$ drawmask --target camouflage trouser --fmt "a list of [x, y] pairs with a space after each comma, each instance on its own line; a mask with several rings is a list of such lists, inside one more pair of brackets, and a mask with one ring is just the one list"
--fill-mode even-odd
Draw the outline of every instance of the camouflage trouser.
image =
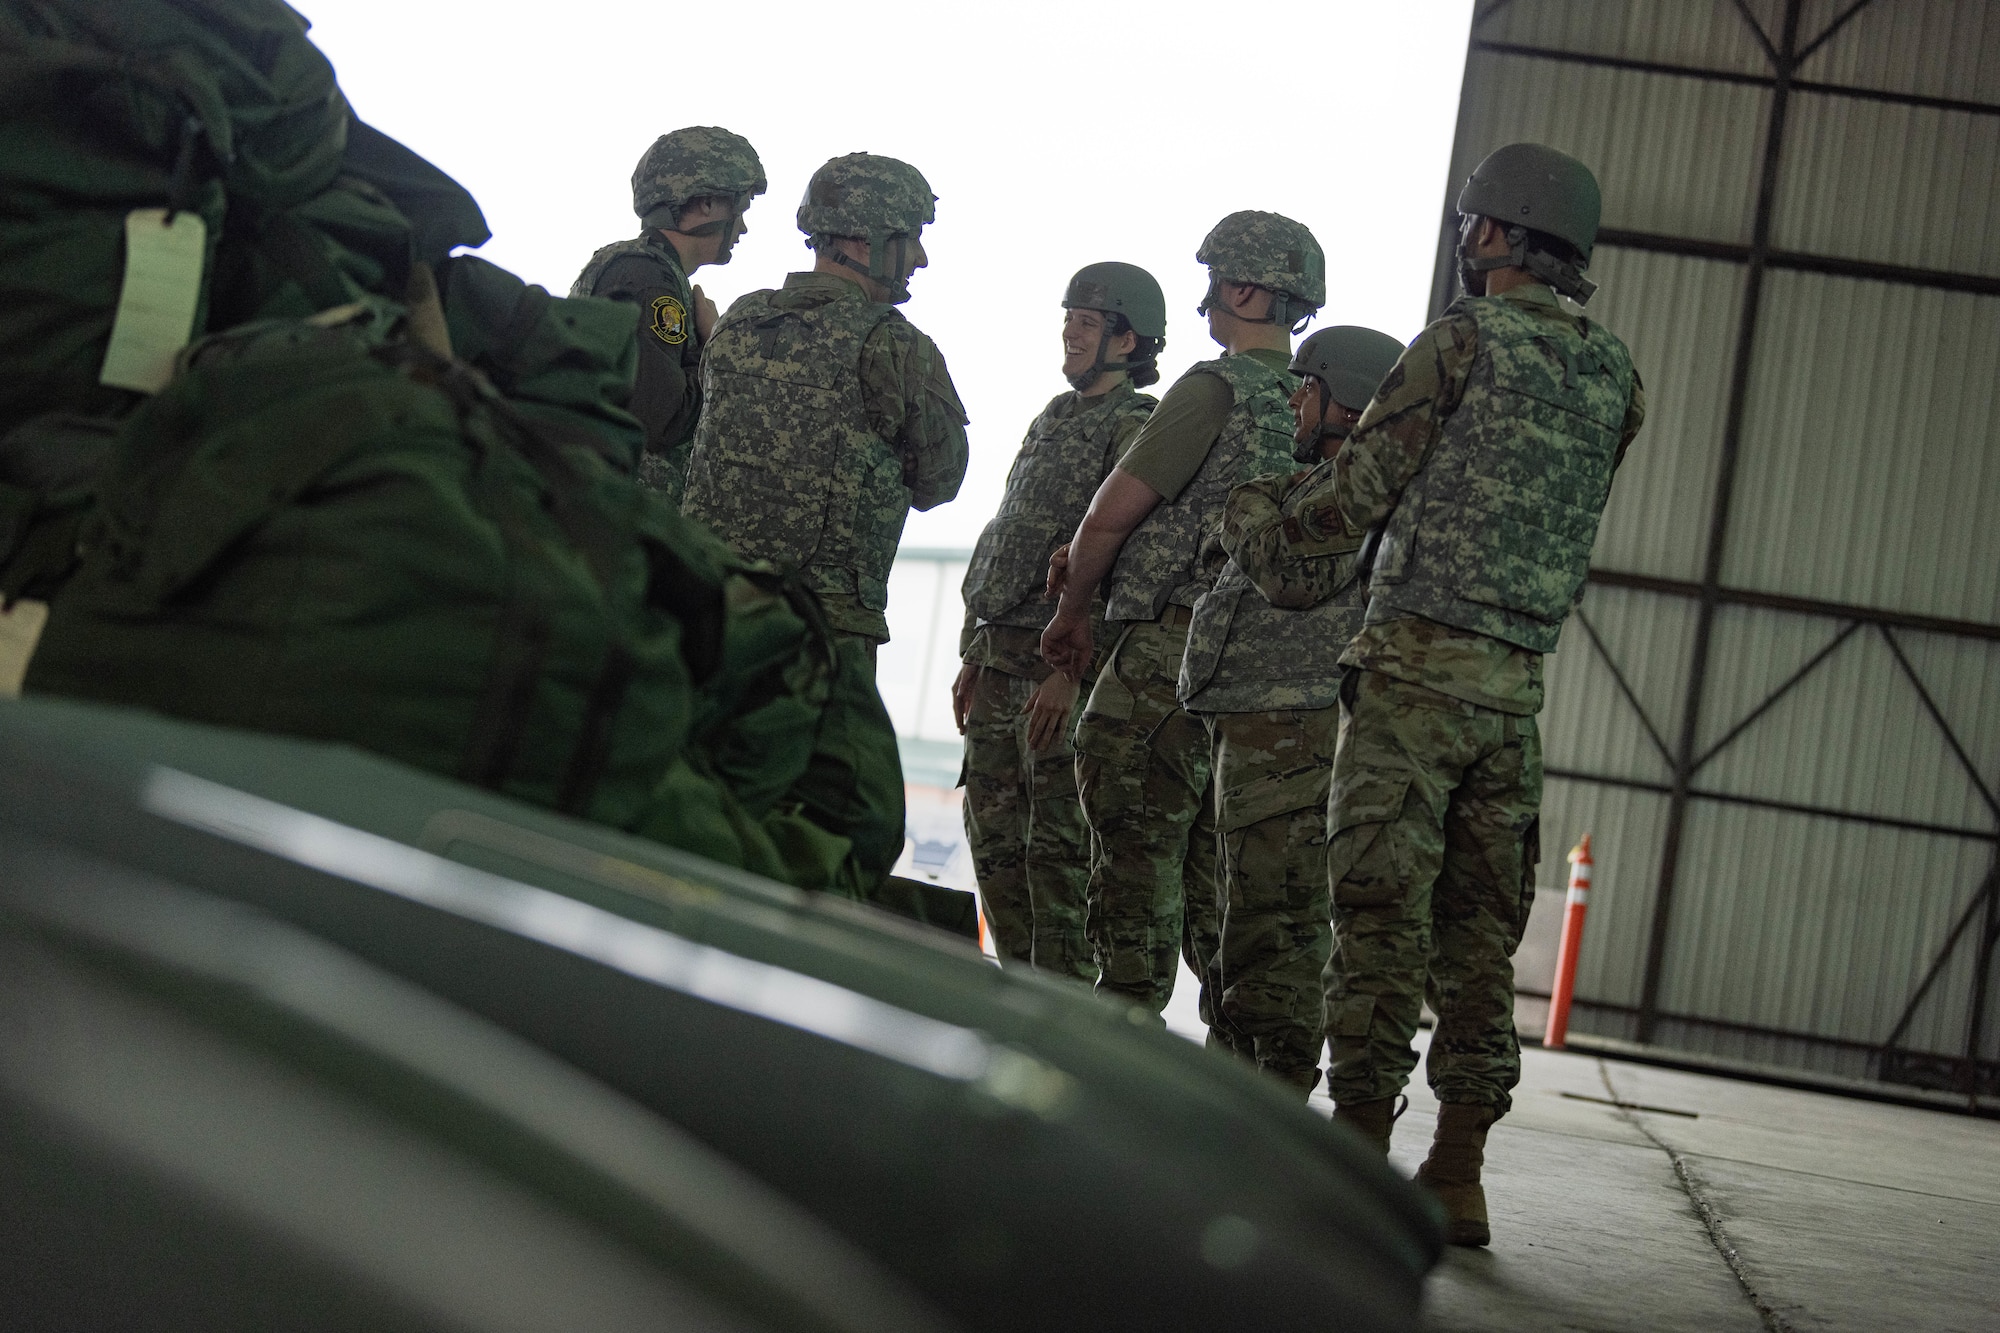
[[[1105, 665], [1076, 730], [1077, 776], [1083, 811], [1096, 841], [1088, 895], [1087, 933], [1101, 973], [1097, 988], [1162, 1012], [1172, 994], [1180, 954], [1197, 977], [1206, 978], [1216, 940], [1215, 843], [1209, 740], [1205, 725], [1180, 707], [1175, 694], [1188, 625], [1180, 608], [1168, 608], [1176, 624], [1145, 622], [1130, 626]], [[1211, 999], [1204, 984], [1200, 1010], [1204, 1021], [1213, 1022]]]
[[980, 893], [1000, 962], [1034, 966], [1094, 982], [1098, 973], [1083, 931], [1090, 841], [1079, 801], [1070, 735], [1081, 712], [1081, 698], [1063, 734], [1041, 753], [1028, 749], [1028, 720], [1022, 711], [1035, 687], [1034, 681], [987, 666], [976, 676], [966, 729], [963, 814]]
[[1217, 1000], [1217, 1019], [1210, 1039], [1307, 1092], [1317, 1084], [1325, 1015], [1324, 976], [1331, 948], [1326, 809], [1339, 716], [1336, 706], [1319, 709], [1215, 714], [1210, 716], [1220, 844], [1217, 874], [1221, 916], [1218, 948], [1210, 975], [1210, 990]]
[[1489, 710], [1372, 671], [1355, 671], [1345, 688], [1329, 813], [1329, 872], [1332, 884], [1335, 944], [1328, 991], [1329, 1090], [1338, 1103], [1393, 1097], [1403, 1087], [1416, 1060], [1410, 1045], [1426, 998], [1438, 1018], [1425, 1071], [1438, 1100], [1508, 1109], [1519, 1074], [1519, 1048], [1513, 1023], [1513, 956], [1526, 923], [1539, 847], [1542, 758], [1536, 719]]

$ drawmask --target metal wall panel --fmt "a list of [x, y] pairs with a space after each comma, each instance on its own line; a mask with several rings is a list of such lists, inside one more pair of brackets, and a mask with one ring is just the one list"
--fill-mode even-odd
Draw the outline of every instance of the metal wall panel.
[[[1634, 710], [1642, 708], [1661, 744], [1670, 745], [1678, 729], [1688, 666], [1686, 644], [1692, 631], [1694, 608], [1688, 600], [1634, 590], [1598, 586], [1587, 591], [1580, 611], [1565, 626], [1557, 652], [1545, 659], [1545, 706], [1541, 720], [1546, 764], [1552, 768], [1657, 784], [1670, 779], [1670, 764]], [[1615, 662], [1633, 696], [1628, 701], [1609, 663]], [[1605, 648], [1601, 652], [1590, 636], [1593, 629]]]
[[2000, 277], [2000, 117], [1799, 92], [1791, 108], [1773, 224], [1773, 243], [1777, 248], [1916, 267]]
[[[1926, 96], [1993, 103], [2000, 102], [2000, 7], [1983, 0], [1872, 0], [1801, 66], [1800, 78]], [[1852, 0], [1814, 0], [1807, 8], [1804, 30], [1817, 35], [1848, 5]]]
[[1654, 0], [1592, 0], [1551, 3], [1547, 0], [1510, 0], [1485, 23], [1475, 25], [1474, 40], [1513, 43], [1660, 63], [1691, 65], [1761, 76], [1769, 71], [1765, 55], [1730, 0], [1681, 0], [1663, 5]]
[[1757, 86], [1716, 84], [1674, 75], [1644, 74], [1503, 54], [1484, 54], [1470, 59], [1450, 177], [1454, 191], [1490, 149], [1519, 139], [1546, 143], [1590, 162], [1599, 177], [1604, 203], [1603, 226], [1661, 231], [1716, 241], [1741, 242], [1748, 238], [1754, 199], [1758, 132], [1771, 94]]
[[1592, 558], [1598, 567], [1686, 580], [1698, 579], [1702, 568], [1705, 513], [1715, 485], [1729, 377], [1729, 343], [1715, 331], [1733, 327], [1740, 308], [1744, 279], [1743, 266], [1690, 258], [1605, 248], [1600, 250], [1591, 270], [1602, 285], [1589, 314], [1626, 340], [1647, 390], [1647, 422], [1617, 475]]
[[[1797, 65], [1768, 196], [1768, 251], [1758, 250], [1758, 196], [1779, 71], [1741, 11], [1747, 8], [1779, 51], [1806, 48], [1851, 9], [1851, 0], [1670, 3], [1665, 0], [1509, 0], [1475, 23], [1453, 165], [1455, 181], [1498, 143], [1538, 139], [1590, 161], [1605, 188], [1605, 226], [1641, 235], [1599, 249], [1592, 273], [1604, 286], [1589, 312], [1629, 342], [1649, 390], [1649, 421], [1616, 485], [1593, 560], [1613, 583], [1593, 585], [1549, 665], [1544, 735], [1549, 765], [1541, 883], [1562, 881], [1562, 851], [1586, 828], [1597, 836], [1598, 881], [1578, 986], [1578, 1030], [1866, 1078], [1888, 1069], [1887, 1041], [1935, 1078], [1963, 1081], [2000, 815], [2000, 641], [2000, 558], [2000, 300], [1888, 269], [1840, 277], [1846, 262], [2000, 277], [2000, 114], [1915, 100], [2000, 103], [2000, 7], [1971, 0], [1870, 0]], [[2000, 1050], [2000, 976], [1986, 990], [1978, 1051]], [[1730, 496], [1715, 571], [1707, 571], [1710, 518]], [[1634, 68], [1635, 61], [1721, 71], [1719, 80]], [[1749, 256], [1770, 253], [1748, 318]], [[1694, 690], [1701, 710], [1681, 757], [1681, 720]], [[1721, 485], [1725, 438], [1739, 446], [1727, 489]], [[1438, 298], [1448, 296], [1447, 238], [1441, 237]], [[1635, 589], [1618, 576], [1674, 580]]]
[[1801, 273], [1773, 273], [1767, 281], [1765, 317], [1773, 334], [1759, 343], [1723, 581], [1733, 585], [1993, 623], [2000, 617], [2000, 455], [2000, 299]]

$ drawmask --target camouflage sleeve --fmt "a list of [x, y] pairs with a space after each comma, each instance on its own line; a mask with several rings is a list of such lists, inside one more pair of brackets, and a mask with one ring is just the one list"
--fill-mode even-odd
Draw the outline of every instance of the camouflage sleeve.
[[[1336, 457], [1332, 474], [1321, 487], [1329, 492], [1347, 531], [1364, 533], [1385, 519], [1427, 458], [1445, 421], [1461, 400], [1478, 345], [1477, 325], [1469, 315], [1448, 315], [1426, 328], [1402, 355], [1385, 378], [1357, 426]], [[1313, 516], [1301, 515], [1309, 533], [1313, 530]], [[1314, 517], [1328, 512], [1323, 505], [1311, 511]]]
[[1644, 386], [1635, 367], [1633, 374], [1633, 386], [1621, 432], [1620, 440], [1614, 460], [1614, 467], [1621, 465], [1627, 451], [1643, 425], [1646, 411]]
[[1308, 472], [1251, 480], [1232, 489], [1222, 522], [1221, 545], [1262, 595], [1274, 606], [1302, 609], [1320, 604], [1340, 591], [1356, 576], [1356, 557], [1363, 539], [1340, 524], [1336, 510], [1322, 535], [1308, 535], [1298, 515], [1298, 497], [1314, 491], [1331, 475], [1331, 464], [1321, 463]]
[[968, 463], [967, 416], [938, 348], [927, 336], [900, 317], [886, 319], [871, 332], [864, 346], [860, 368], [864, 405], [877, 431], [894, 445], [904, 464], [904, 479], [912, 494], [912, 508], [925, 511], [956, 497]]

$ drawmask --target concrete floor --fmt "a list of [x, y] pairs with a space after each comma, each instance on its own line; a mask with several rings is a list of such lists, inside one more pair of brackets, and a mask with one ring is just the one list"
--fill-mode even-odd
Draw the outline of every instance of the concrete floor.
[[[1767, 1330], [2000, 1330], [2000, 1123], [1531, 1048], [1512, 1114], [1491, 1133], [1486, 1178], [1495, 1241], [1489, 1250], [1452, 1250], [1431, 1281], [1427, 1328], [1435, 1331], [1560, 1330], [1713, 1333]], [[1426, 1150], [1437, 1106], [1419, 1082], [1398, 1128], [1392, 1157], [1411, 1173]]]

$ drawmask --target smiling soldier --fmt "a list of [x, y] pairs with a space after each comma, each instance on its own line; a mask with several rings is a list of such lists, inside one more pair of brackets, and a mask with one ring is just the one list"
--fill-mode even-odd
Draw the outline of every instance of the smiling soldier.
[[1062, 372], [1073, 388], [1053, 398], [1033, 422], [1010, 471], [1004, 500], [975, 547], [962, 590], [967, 606], [961, 670], [953, 687], [954, 715], [966, 741], [964, 818], [981, 896], [1000, 959], [1094, 982], [1098, 972], [1083, 931], [1090, 842], [1077, 793], [1072, 743], [1080, 692], [1080, 678], [1051, 670], [1039, 657], [1039, 639], [1055, 609], [1043, 594], [1050, 558], [1071, 536], [1100, 484], [1151, 414], [1157, 400], [1136, 390], [1157, 381], [1156, 359], [1164, 343], [1165, 297], [1152, 275], [1134, 265], [1110, 262], [1089, 265], [1072, 277], [1063, 299]]

